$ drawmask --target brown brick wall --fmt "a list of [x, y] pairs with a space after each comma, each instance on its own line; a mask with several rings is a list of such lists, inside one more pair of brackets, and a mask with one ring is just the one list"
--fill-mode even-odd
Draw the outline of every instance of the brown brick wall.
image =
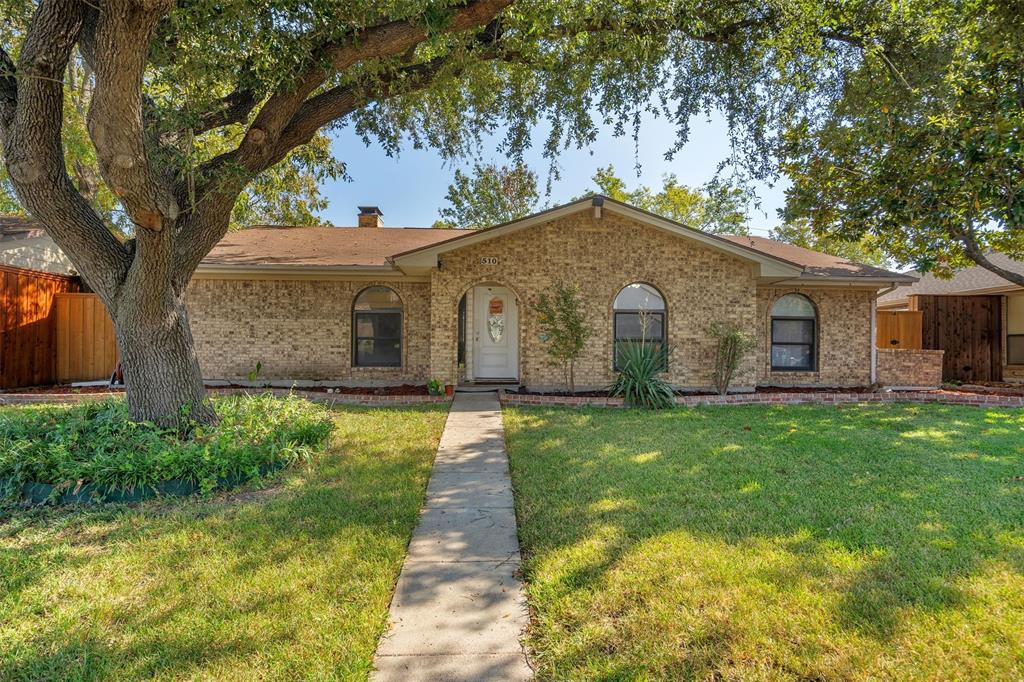
[[[760, 331], [757, 349], [757, 363], [761, 373], [761, 384], [779, 386], [819, 385], [832, 386], [864, 386], [871, 383], [870, 369], [872, 340], [871, 335], [872, 300], [875, 291], [838, 289], [761, 288], [756, 295]], [[805, 295], [815, 304], [818, 320], [817, 370], [813, 372], [772, 372], [770, 362], [771, 326], [771, 308], [778, 299], [787, 293], [800, 293]]]
[[[608, 212], [599, 220], [584, 212], [443, 254], [441, 269], [432, 273], [430, 282], [401, 282], [196, 279], [190, 287], [188, 299], [198, 354], [206, 378], [240, 380], [261, 361], [265, 379], [315, 379], [359, 383], [424, 382], [433, 376], [452, 383], [457, 377], [457, 309], [459, 298], [477, 284], [492, 283], [511, 288], [519, 302], [520, 379], [529, 386], [564, 386], [563, 370], [549, 363], [531, 306], [541, 292], [560, 279], [579, 284], [594, 333], [577, 368], [577, 386], [605, 386], [612, 380], [613, 299], [624, 285], [642, 281], [657, 287], [667, 300], [667, 338], [674, 349], [668, 379], [677, 385], [699, 389], [710, 388], [714, 346], [706, 330], [712, 320], [730, 321], [756, 338], [756, 349], [747, 356], [733, 382], [734, 388], [750, 388], [757, 384], [855, 386], [870, 384], [871, 314], [872, 290], [758, 288], [753, 265], [745, 260]], [[404, 365], [401, 369], [351, 368], [351, 305], [358, 291], [373, 284], [391, 285], [404, 300]], [[819, 312], [818, 371], [810, 373], [770, 372], [770, 305], [781, 295], [794, 291], [809, 295]], [[466, 338], [472, 347], [472, 328]]]
[[893, 387], [934, 388], [942, 384], [942, 363], [944, 350], [894, 349], [877, 349], [877, 382], [882, 386]]
[[[579, 285], [594, 333], [576, 370], [577, 385], [604, 386], [612, 380], [612, 301], [623, 286], [635, 282], [646, 282], [658, 288], [666, 298], [668, 341], [674, 348], [668, 379], [679, 385], [699, 387], [710, 386], [713, 347], [707, 333], [708, 322], [715, 319], [731, 321], [753, 334], [756, 328], [755, 283], [752, 265], [745, 260], [707, 248], [689, 240], [607, 213], [599, 220], [584, 212], [442, 255], [443, 268], [432, 275], [432, 318], [435, 322], [431, 354], [432, 374], [447, 379], [456, 375], [456, 311], [459, 298], [477, 283], [496, 283], [514, 290], [519, 300], [520, 338], [520, 380], [531, 386], [564, 386], [562, 369], [551, 365], [541, 342], [532, 303], [540, 292], [560, 278]], [[736, 376], [736, 385], [752, 386], [756, 379], [756, 364], [751, 356]], [[481, 258], [498, 258], [498, 265], [481, 264]]]
[[[244, 380], [258, 362], [262, 363], [261, 378], [331, 380], [358, 383], [426, 382], [429, 368], [430, 319], [429, 286], [426, 282], [385, 281], [351, 281], [194, 279], [189, 288], [187, 299], [197, 351], [204, 376], [209, 379]], [[391, 286], [403, 300], [403, 368], [353, 368], [351, 361], [351, 324], [353, 299], [364, 288], [376, 284]]]

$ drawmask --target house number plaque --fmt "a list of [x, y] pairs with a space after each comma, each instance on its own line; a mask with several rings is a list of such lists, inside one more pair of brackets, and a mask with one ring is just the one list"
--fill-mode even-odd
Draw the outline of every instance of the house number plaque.
[[480, 258], [480, 265], [488, 265], [495, 266], [499, 264], [499, 258], [491, 256], [485, 256]]

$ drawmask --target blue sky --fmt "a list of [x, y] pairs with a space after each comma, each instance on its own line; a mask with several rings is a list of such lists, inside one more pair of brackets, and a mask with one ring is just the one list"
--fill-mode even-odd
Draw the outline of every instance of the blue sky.
[[[541, 203], [559, 204], [594, 188], [591, 177], [596, 169], [611, 164], [631, 188], [640, 183], [658, 188], [665, 173], [675, 173], [684, 184], [699, 186], [711, 179], [718, 165], [728, 154], [727, 129], [721, 116], [693, 121], [689, 143], [669, 162], [663, 158], [675, 138], [675, 128], [663, 118], [648, 116], [641, 127], [638, 157], [631, 135], [616, 137], [606, 128], [590, 148], [566, 150], [560, 157], [561, 179], [553, 183], [550, 197], [542, 196], [549, 162], [541, 157], [540, 144], [535, 144], [525, 155], [525, 160], [538, 174], [542, 192]], [[472, 166], [471, 160], [458, 164], [445, 163], [434, 151], [405, 148], [398, 157], [389, 157], [377, 146], [366, 147], [352, 129], [347, 127], [333, 134], [335, 155], [347, 164], [351, 181], [330, 181], [322, 188], [331, 205], [322, 215], [327, 222], [339, 225], [354, 224], [357, 205], [378, 205], [383, 212], [385, 226], [428, 226], [436, 220], [456, 168]], [[778, 184], [774, 187], [756, 186], [762, 207], [750, 208], [751, 233], [763, 235], [777, 223], [776, 210], [784, 204], [783, 186]], [[496, 153], [496, 141], [481, 150], [482, 160], [503, 163], [504, 159]], [[642, 173], [637, 177], [635, 167], [638, 158]]]

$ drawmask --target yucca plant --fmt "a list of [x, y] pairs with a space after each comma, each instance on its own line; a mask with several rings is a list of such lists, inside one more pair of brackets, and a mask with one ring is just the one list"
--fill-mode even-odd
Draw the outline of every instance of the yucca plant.
[[615, 382], [608, 388], [613, 397], [621, 396], [627, 406], [651, 409], [663, 409], [675, 405], [674, 393], [670, 385], [662, 376], [666, 370], [669, 352], [669, 348], [659, 345], [630, 341], [620, 343], [618, 348], [619, 368]]

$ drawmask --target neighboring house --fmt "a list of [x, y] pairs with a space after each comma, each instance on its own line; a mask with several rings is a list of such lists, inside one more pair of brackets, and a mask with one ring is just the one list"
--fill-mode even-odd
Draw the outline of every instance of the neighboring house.
[[[919, 281], [898, 288], [879, 298], [879, 310], [916, 310], [922, 312], [922, 336], [924, 348], [945, 349], [944, 376], [947, 380], [1024, 382], [1024, 289], [979, 266], [975, 266], [957, 272], [951, 279], [940, 279], [931, 274], [907, 273], [919, 277]], [[991, 253], [987, 255], [997, 266], [1024, 275], [1024, 264], [999, 253]]]
[[915, 278], [758, 237], [722, 237], [704, 233], [602, 196], [579, 200], [509, 223], [477, 231], [383, 227], [377, 207], [361, 207], [357, 227], [309, 228], [259, 227], [230, 233], [199, 266], [188, 292], [191, 323], [201, 364], [208, 379], [242, 380], [260, 363], [263, 380], [301, 379], [354, 384], [422, 383], [433, 377], [445, 383], [510, 381], [536, 388], [563, 388], [563, 371], [549, 362], [532, 303], [559, 280], [578, 284], [593, 334], [576, 369], [577, 386], [604, 387], [614, 378], [615, 342], [641, 337], [643, 320], [647, 320], [646, 340], [668, 344], [673, 350], [668, 369], [668, 380], [681, 388], [704, 389], [711, 387], [715, 345], [707, 330], [713, 321], [732, 322], [756, 339], [756, 349], [745, 358], [733, 384], [740, 390], [762, 385], [864, 386], [876, 382], [877, 357], [873, 342], [876, 298], [881, 290], [914, 282]]
[[41, 224], [29, 218], [20, 216], [0, 215], [0, 264], [5, 266], [64, 275], [76, 274], [71, 262], [56, 244], [46, 233]]

